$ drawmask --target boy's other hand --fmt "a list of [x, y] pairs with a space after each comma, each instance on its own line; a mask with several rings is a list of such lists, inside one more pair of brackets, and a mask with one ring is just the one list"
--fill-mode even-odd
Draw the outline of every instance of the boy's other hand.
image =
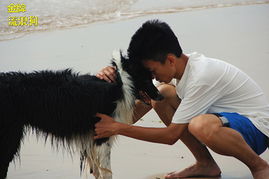
[[115, 67], [111, 66], [108, 66], [104, 68], [99, 71], [96, 75], [97, 78], [104, 80], [111, 83], [114, 82], [115, 82], [116, 76], [116, 71]]

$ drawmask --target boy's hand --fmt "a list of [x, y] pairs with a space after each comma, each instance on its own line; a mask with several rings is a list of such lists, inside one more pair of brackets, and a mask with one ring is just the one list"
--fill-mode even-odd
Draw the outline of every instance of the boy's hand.
[[117, 134], [119, 129], [119, 126], [120, 124], [116, 122], [113, 118], [107, 115], [98, 113], [97, 112], [96, 117], [98, 117], [102, 119], [97, 123], [95, 125], [95, 130], [96, 136], [95, 134], [94, 139], [97, 139], [109, 137]]
[[115, 69], [116, 71], [115, 67], [109, 66], [108, 66], [104, 68], [96, 74], [96, 77], [100, 79], [104, 80], [111, 83], [114, 82], [115, 82], [116, 77], [116, 73]]

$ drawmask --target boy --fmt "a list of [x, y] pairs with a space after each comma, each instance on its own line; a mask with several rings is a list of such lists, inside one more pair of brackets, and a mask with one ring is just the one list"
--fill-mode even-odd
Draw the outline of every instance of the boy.
[[[232, 156], [238, 159], [248, 166], [252, 173], [254, 179], [264, 179], [269, 178], [269, 164], [258, 156], [266, 150], [269, 133], [269, 104], [264, 94], [257, 84], [244, 73], [237, 68], [227, 63], [220, 60], [209, 58], [197, 53], [186, 55], [183, 53], [176, 36], [167, 24], [156, 20], [145, 22], [136, 32], [133, 36], [129, 45], [128, 52], [129, 58], [144, 66], [151, 71], [154, 78], [162, 84], [158, 87], [166, 99], [160, 102], [150, 101], [153, 108], [154, 108], [161, 119], [168, 126], [164, 128], [148, 128], [124, 124], [116, 122], [110, 117], [102, 114], [97, 114], [102, 120], [96, 124], [96, 139], [118, 134], [146, 141], [173, 145], [179, 138], [190, 150], [196, 159], [196, 164], [181, 171], [169, 173], [165, 178], [169, 179], [183, 177], [195, 177], [199, 176], [208, 177], [215, 177], [220, 176], [221, 171], [205, 146], [222, 155]], [[97, 74], [99, 78], [113, 81], [114, 75], [113, 68], [107, 67]], [[144, 115], [151, 107], [143, 107], [140, 101], [137, 105], [135, 120]], [[175, 79], [175, 83], [171, 85], [172, 79]]]

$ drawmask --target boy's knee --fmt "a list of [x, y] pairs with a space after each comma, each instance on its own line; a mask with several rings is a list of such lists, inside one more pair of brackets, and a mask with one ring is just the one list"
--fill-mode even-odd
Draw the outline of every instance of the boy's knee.
[[176, 93], [175, 86], [167, 84], [162, 84], [157, 87], [159, 91], [165, 98], [172, 97], [177, 95]]
[[160, 101], [153, 101], [152, 103], [152, 107], [155, 108], [162, 107], [168, 105], [168, 106], [177, 107], [179, 105], [180, 101], [180, 100], [177, 95], [176, 90], [174, 86], [169, 84], [163, 84], [157, 87], [160, 92], [164, 97], [164, 100]]
[[188, 129], [190, 133], [201, 141], [205, 143], [210, 142], [210, 141], [214, 135], [214, 133], [218, 131], [219, 127], [220, 126], [216, 125], [214, 121], [210, 119], [211, 117], [211, 116], [207, 114], [203, 114], [195, 117], [191, 120], [188, 126]]
[[204, 116], [203, 115], [199, 115], [199, 116], [194, 117], [190, 122], [188, 126], [188, 128], [189, 132], [190, 132], [194, 135], [198, 135], [200, 133], [204, 130], [205, 126]]

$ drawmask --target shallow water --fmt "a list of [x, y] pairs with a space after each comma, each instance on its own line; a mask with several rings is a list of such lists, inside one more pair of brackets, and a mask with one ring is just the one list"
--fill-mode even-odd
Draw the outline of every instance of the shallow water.
[[[265, 3], [269, 3], [269, 0], [263, 0], [259, 1], [253, 0], [188, 0], [190, 1], [182, 0], [101, 0], [75, 0], [71, 1], [57, 0], [20, 0], [16, 1], [12, 0], [0, 1], [0, 41], [5, 40], [14, 39], [23, 36], [28, 33], [39, 31], [45, 31], [66, 28], [70, 28], [102, 21], [108, 21], [119, 20], [152, 14], [164, 13], [168, 13], [201, 9], [221, 7], [240, 5]], [[25, 5], [25, 12], [12, 13], [8, 12], [8, 6], [12, 4], [17, 5]], [[35, 19], [36, 24], [33, 24], [31, 19]], [[14, 20], [17, 25], [11, 25]], [[20, 23], [24, 17], [24, 23]], [[12, 17], [16, 19], [12, 20]]]

